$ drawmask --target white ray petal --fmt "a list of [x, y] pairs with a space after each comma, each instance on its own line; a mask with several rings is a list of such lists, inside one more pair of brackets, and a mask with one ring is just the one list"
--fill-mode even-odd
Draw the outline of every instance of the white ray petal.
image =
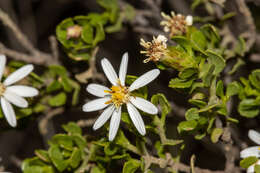
[[127, 109], [131, 119], [136, 128], [141, 135], [145, 135], [146, 131], [144, 123], [142, 118], [140, 114], [136, 108], [130, 103], [127, 103]]
[[22, 79], [28, 75], [32, 72], [34, 68], [33, 65], [29, 64], [27, 65], [26, 65], [20, 68], [11, 74], [5, 79], [4, 84], [5, 85], [7, 86], [12, 84]]
[[185, 20], [187, 25], [190, 26], [193, 24], [193, 17], [190, 15], [188, 15], [188, 17], [187, 15]]
[[128, 54], [127, 52], [123, 54], [122, 60], [120, 66], [119, 75], [119, 79], [121, 83], [121, 85], [125, 86], [125, 80], [127, 71], [128, 63]]
[[253, 130], [249, 130], [248, 135], [248, 136], [251, 140], [257, 144], [259, 144], [260, 146], [260, 133], [256, 132], [258, 131]]
[[5, 69], [6, 61], [6, 56], [4, 55], [0, 55], [0, 82], [1, 80]]
[[22, 97], [33, 97], [39, 94], [39, 91], [36, 89], [32, 87], [21, 85], [12, 85], [14, 86], [9, 86], [5, 89], [8, 91], [12, 91], [11, 92], [18, 95]]
[[6, 100], [18, 107], [24, 108], [28, 107], [28, 102], [22, 97], [10, 91], [6, 90], [3, 95]]
[[247, 170], [247, 173], [254, 173], [254, 166], [256, 165], [252, 164], [254, 165], [249, 166]]
[[112, 141], [115, 137], [117, 133], [119, 126], [121, 118], [121, 106], [119, 109], [114, 111], [110, 122], [109, 133], [109, 141]]
[[147, 113], [152, 114], [157, 114], [158, 112], [158, 111], [157, 107], [150, 102], [142, 98], [138, 97], [132, 97], [134, 96], [130, 97], [130, 99], [131, 103], [139, 109]]
[[109, 105], [110, 104], [106, 104], [106, 101], [107, 103], [110, 99], [110, 97], [103, 97], [105, 98], [101, 98], [93, 100], [83, 105], [83, 111], [86, 112], [90, 112], [99, 110], [103, 109]]
[[1, 97], [1, 107], [4, 115], [8, 122], [12, 127], [16, 127], [17, 123], [17, 122], [16, 118], [15, 113], [12, 106], [5, 98]]
[[116, 73], [113, 67], [109, 61], [105, 58], [101, 60], [101, 64], [104, 72], [106, 76], [113, 86], [114, 85], [118, 85], [118, 78]]
[[103, 111], [103, 112], [98, 118], [95, 122], [93, 126], [93, 130], [96, 130], [103, 126], [111, 116], [113, 112], [115, 109], [116, 108], [112, 105], [113, 106], [110, 106]]
[[105, 90], [108, 91], [110, 91], [110, 89], [102, 85], [91, 83], [93, 84], [89, 84], [86, 89], [89, 93], [95, 96], [99, 97], [103, 97], [107, 95], [109, 95], [109, 93], [106, 93]]
[[241, 158], [245, 158], [251, 156], [253, 156], [260, 157], [259, 146], [252, 146], [254, 147], [249, 147], [245, 149], [240, 152], [240, 156]]
[[138, 78], [133, 82], [129, 88], [129, 90], [130, 92], [134, 90], [138, 89], [146, 85], [155, 79], [160, 73], [161, 72], [157, 69], [153, 69], [153, 70], [147, 72]]

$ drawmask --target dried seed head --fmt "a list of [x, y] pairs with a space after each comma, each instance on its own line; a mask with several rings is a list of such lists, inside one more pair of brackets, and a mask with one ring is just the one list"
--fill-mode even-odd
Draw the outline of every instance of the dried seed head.
[[173, 12], [171, 12], [171, 16], [166, 14], [162, 12], [161, 14], [164, 20], [161, 21], [160, 25], [164, 26], [164, 31], [166, 32], [170, 32], [170, 35], [171, 37], [175, 35], [181, 35], [185, 33], [186, 33], [187, 26], [191, 26], [193, 22], [193, 17], [189, 15], [187, 16], [186, 17], [180, 14], [175, 15], [175, 13]]
[[140, 52], [141, 54], [145, 54], [148, 58], [144, 60], [144, 63], [146, 63], [150, 61], [154, 61], [154, 62], [158, 61], [165, 55], [168, 50], [167, 51], [167, 46], [166, 41], [167, 43], [167, 38], [165, 36], [161, 35], [160, 34], [157, 38], [155, 37], [154, 36], [152, 42], [145, 42], [142, 38], [140, 41], [140, 45], [144, 47], [146, 50]]

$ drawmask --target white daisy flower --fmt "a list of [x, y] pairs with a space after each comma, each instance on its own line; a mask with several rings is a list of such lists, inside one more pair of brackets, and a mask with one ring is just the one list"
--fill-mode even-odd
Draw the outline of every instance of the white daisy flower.
[[[38, 95], [38, 90], [32, 87], [30, 87], [22, 85], [11, 85], [18, 81], [26, 77], [33, 69], [33, 65], [29, 64], [22, 67], [17, 70], [11, 74], [2, 82], [0, 82], [0, 98], [1, 106], [3, 113], [9, 124], [13, 127], [17, 126], [17, 122], [15, 112], [11, 104], [11, 103], [16, 106], [21, 108], [25, 108], [28, 107], [28, 102], [23, 98], [26, 97], [32, 97]], [[0, 55], [0, 81], [1, 81], [4, 71], [6, 63], [6, 56], [4, 55]]]
[[[260, 158], [260, 146], [252, 146], [254, 147], [249, 147], [245, 149], [240, 152], [240, 157], [242, 158], [251, 157], [249, 156], [254, 156], [258, 158]], [[253, 130], [249, 130], [248, 135], [249, 138], [254, 142], [259, 145], [260, 145], [260, 133], [256, 132], [258, 131]], [[259, 165], [260, 165], [260, 160], [259, 160], [253, 165], [252, 165], [247, 169], [247, 173], [254, 173], [254, 168], [255, 164]]]
[[115, 137], [117, 133], [119, 127], [121, 116], [122, 105], [126, 104], [127, 110], [133, 123], [138, 131], [141, 135], [145, 135], [146, 131], [144, 123], [142, 118], [137, 108], [147, 113], [152, 114], [158, 114], [158, 108], [148, 101], [140, 97], [132, 96], [131, 92], [140, 88], [146, 85], [152, 81], [158, 76], [160, 72], [158, 69], [154, 69], [145, 73], [133, 82], [129, 87], [125, 86], [125, 80], [127, 71], [128, 61], [128, 53], [124, 53], [119, 70], [119, 78], [114, 69], [109, 61], [105, 58], [101, 60], [101, 64], [104, 72], [106, 76], [112, 85], [110, 89], [104, 86], [97, 84], [89, 84], [86, 89], [90, 93], [100, 98], [94, 100], [87, 103], [83, 106], [83, 111], [88, 112], [100, 110], [106, 108], [96, 121], [94, 124], [93, 129], [96, 130], [105, 124], [107, 120], [111, 117], [109, 131], [109, 141], [112, 141]]

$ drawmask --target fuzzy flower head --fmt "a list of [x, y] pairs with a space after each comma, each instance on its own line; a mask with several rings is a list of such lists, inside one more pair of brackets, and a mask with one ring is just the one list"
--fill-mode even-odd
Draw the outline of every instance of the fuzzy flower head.
[[189, 15], [187, 16], [186, 17], [180, 14], [175, 15], [175, 13], [173, 12], [171, 12], [171, 16], [166, 14], [162, 12], [161, 14], [164, 20], [162, 21], [161, 21], [160, 25], [164, 26], [164, 31], [170, 33], [170, 37], [174, 36], [175, 35], [181, 35], [185, 33], [186, 33], [187, 27], [187, 26], [191, 26], [193, 22], [193, 17]]
[[69, 40], [71, 38], [79, 38], [81, 35], [82, 31], [82, 27], [78, 25], [73, 25], [75, 26], [71, 26], [67, 28], [67, 40]]
[[28, 102], [23, 98], [26, 97], [32, 97], [38, 95], [38, 90], [32, 87], [21, 85], [12, 85], [15, 83], [26, 77], [26, 76], [30, 74], [33, 69], [33, 65], [29, 64], [22, 67], [17, 70], [11, 74], [2, 82], [1, 81], [5, 68], [6, 61], [6, 57], [4, 55], [0, 55], [0, 99], [2, 111], [9, 124], [13, 127], [17, 126], [17, 122], [15, 112], [11, 104], [11, 103], [16, 106], [21, 108], [25, 108], [28, 107]]
[[148, 58], [144, 60], [144, 63], [146, 63], [150, 61], [156, 62], [160, 60], [167, 52], [167, 38], [165, 36], [161, 35], [160, 34], [157, 38], [155, 37], [154, 36], [152, 42], [145, 42], [141, 37], [140, 44], [140, 45], [147, 49], [140, 52], [141, 54], [145, 54]]
[[[245, 149], [240, 152], [240, 157], [242, 158], [246, 158], [252, 156], [256, 156], [254, 157], [260, 158], [260, 146], [252, 146], [254, 147], [249, 147]], [[258, 131], [253, 130], [249, 130], [248, 135], [249, 138], [254, 142], [259, 145], [260, 145], [260, 133], [256, 132]], [[257, 162], [249, 167], [248, 166], [247, 173], [254, 173], [254, 166], [257, 165], [255, 164], [260, 165], [260, 160], [257, 161]]]
[[115, 71], [110, 62], [105, 58], [101, 60], [101, 64], [104, 72], [106, 76], [112, 85], [110, 88], [97, 84], [89, 84], [86, 89], [91, 94], [100, 98], [94, 100], [87, 103], [83, 106], [83, 112], [90, 112], [105, 109], [99, 117], [94, 124], [93, 129], [96, 130], [105, 124], [111, 116], [109, 131], [109, 140], [112, 141], [115, 137], [117, 133], [119, 126], [121, 118], [122, 106], [126, 105], [129, 115], [133, 123], [141, 135], [145, 135], [146, 132], [144, 123], [140, 114], [137, 108], [147, 113], [152, 114], [158, 114], [158, 108], [148, 101], [142, 98], [132, 95], [132, 91], [136, 90], [146, 85], [155, 79], [159, 75], [160, 71], [157, 69], [152, 70], [144, 74], [134, 81], [129, 87], [125, 85], [125, 80], [127, 71], [128, 61], [128, 55], [126, 52], [123, 56], [121, 63], [118, 77]]

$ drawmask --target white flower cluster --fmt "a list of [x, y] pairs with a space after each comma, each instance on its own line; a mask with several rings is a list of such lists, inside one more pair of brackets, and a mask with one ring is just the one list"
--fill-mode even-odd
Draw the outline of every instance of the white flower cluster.
[[[260, 146], [252, 146], [254, 147], [249, 147], [245, 149], [240, 152], [240, 157], [242, 158], [246, 158], [252, 156], [256, 156], [254, 157], [260, 158]], [[248, 135], [249, 138], [254, 142], [259, 145], [260, 145], [260, 133], [256, 132], [258, 131], [253, 130], [249, 130]], [[252, 173], [256, 172], [254, 170], [255, 163], [253, 166], [252, 164], [247, 170], [247, 173]], [[260, 161], [259, 159], [256, 163], [258, 165], [260, 165]]]
[[138, 78], [128, 87], [125, 84], [128, 62], [128, 53], [124, 53], [119, 70], [119, 78], [111, 64], [106, 58], [102, 59], [101, 64], [104, 72], [106, 76], [112, 85], [110, 89], [104, 86], [97, 84], [89, 84], [86, 88], [88, 92], [95, 96], [100, 97], [83, 105], [83, 111], [88, 112], [100, 110], [106, 108], [96, 121], [93, 127], [94, 130], [96, 130], [105, 124], [111, 116], [109, 131], [109, 140], [112, 141], [115, 137], [117, 133], [119, 126], [121, 118], [122, 106], [126, 105], [129, 115], [133, 123], [138, 131], [141, 135], [145, 135], [146, 131], [144, 123], [142, 118], [137, 108], [147, 113], [152, 114], [158, 114], [158, 108], [148, 101], [142, 98], [132, 95], [131, 92], [140, 88], [146, 85], [155, 79], [159, 75], [160, 71], [156, 69], [149, 71]]
[[[11, 74], [2, 82], [0, 82], [0, 96], [1, 107], [5, 117], [10, 125], [13, 127], [17, 126], [17, 122], [15, 112], [11, 104], [9, 103], [11, 103], [16, 106], [21, 108], [25, 108], [28, 107], [28, 102], [23, 98], [26, 97], [32, 97], [38, 95], [38, 90], [32, 87], [27, 86], [23, 85], [12, 85], [15, 83], [26, 77], [28, 75], [33, 71], [34, 66], [30, 64], [22, 67], [17, 70]], [[4, 55], [0, 55], [0, 81], [1, 81], [5, 68], [6, 62], [6, 56]]]

